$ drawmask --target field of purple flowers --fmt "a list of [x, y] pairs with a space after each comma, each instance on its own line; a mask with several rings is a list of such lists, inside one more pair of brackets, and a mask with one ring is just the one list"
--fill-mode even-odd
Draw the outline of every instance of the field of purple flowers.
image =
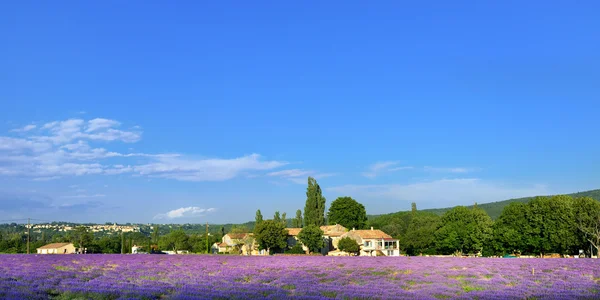
[[396, 299], [401, 298], [422, 299], [600, 299], [600, 260], [590, 259], [511, 259], [404, 257], [325, 257], [280, 256], [258, 257], [194, 255], [0, 255], [0, 298], [5, 299], [267, 299], [297, 298], [304, 299]]

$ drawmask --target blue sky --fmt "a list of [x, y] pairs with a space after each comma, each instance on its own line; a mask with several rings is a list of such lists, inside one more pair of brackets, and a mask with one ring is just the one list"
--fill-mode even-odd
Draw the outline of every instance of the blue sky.
[[420, 209], [489, 202], [513, 197], [572, 192], [600, 188], [598, 122], [600, 94], [600, 6], [596, 0], [561, 4], [553, 1], [453, 2], [408, 3], [398, 2], [301, 2], [164, 3], [144, 1], [104, 1], [100, 3], [68, 2], [3, 3], [0, 16], [0, 219], [34, 218], [52, 220], [107, 222], [241, 222], [252, 220], [257, 208], [268, 218], [276, 209], [291, 216], [304, 205], [307, 175], [316, 177], [329, 203], [339, 196], [353, 196], [373, 214], [407, 210], [414, 200]]

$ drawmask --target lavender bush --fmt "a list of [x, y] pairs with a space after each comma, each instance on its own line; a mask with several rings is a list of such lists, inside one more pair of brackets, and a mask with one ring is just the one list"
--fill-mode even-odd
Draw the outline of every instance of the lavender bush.
[[285, 298], [316, 299], [332, 298], [339, 299], [585, 299], [600, 299], [600, 260], [584, 259], [513, 259], [406, 257], [322, 257], [285, 256], [259, 257], [194, 255], [182, 256], [148, 255], [0, 255], [0, 298], [5, 299], [196, 299], [281, 299]]

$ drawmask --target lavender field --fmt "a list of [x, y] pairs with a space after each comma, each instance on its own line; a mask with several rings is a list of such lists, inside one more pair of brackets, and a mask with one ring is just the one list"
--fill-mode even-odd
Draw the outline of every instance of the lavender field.
[[287, 298], [312, 299], [518, 299], [600, 299], [600, 260], [586, 259], [516, 259], [397, 257], [321, 257], [286, 256], [258, 257], [191, 255], [185, 256], [141, 255], [0, 255], [0, 299], [255, 299], [280, 299]]

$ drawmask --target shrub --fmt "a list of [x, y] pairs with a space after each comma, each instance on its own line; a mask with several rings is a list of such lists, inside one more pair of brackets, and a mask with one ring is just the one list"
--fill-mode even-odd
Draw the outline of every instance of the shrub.
[[341, 239], [340, 239], [338, 243], [338, 248], [339, 250], [351, 253], [355, 253], [360, 251], [360, 247], [358, 243], [353, 239], [349, 237], [345, 237]]
[[291, 248], [285, 251], [286, 254], [305, 254], [305, 251], [303, 249], [301, 244], [296, 244]]

